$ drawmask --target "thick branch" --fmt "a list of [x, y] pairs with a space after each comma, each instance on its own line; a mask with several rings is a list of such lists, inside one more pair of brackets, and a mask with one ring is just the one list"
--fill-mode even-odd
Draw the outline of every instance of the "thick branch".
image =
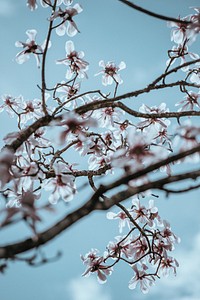
[[178, 174], [174, 176], [168, 176], [162, 179], [150, 182], [137, 187], [132, 187], [125, 190], [117, 193], [108, 199], [106, 199], [103, 201], [99, 201], [99, 197], [103, 194], [102, 188], [100, 187], [95, 194], [91, 197], [89, 201], [81, 207], [69, 214], [64, 217], [63, 219], [47, 230], [38, 234], [37, 238], [32, 239], [32, 238], [27, 239], [21, 242], [0, 247], [0, 258], [11, 258], [18, 254], [25, 252], [38, 247], [48, 242], [53, 239], [63, 231], [71, 226], [79, 220], [88, 215], [95, 210], [106, 210], [112, 207], [112, 206], [133, 196], [150, 189], [161, 189], [167, 184], [174, 182], [182, 181], [190, 178], [194, 180], [200, 176], [200, 170], [196, 170], [198, 171], [194, 171], [182, 174]]

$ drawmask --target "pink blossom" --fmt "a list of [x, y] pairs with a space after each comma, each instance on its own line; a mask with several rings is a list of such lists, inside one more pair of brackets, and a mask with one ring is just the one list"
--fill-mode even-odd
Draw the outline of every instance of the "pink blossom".
[[4, 103], [1, 105], [0, 106], [0, 112], [1, 112], [5, 109], [9, 115], [11, 117], [15, 117], [13, 116], [17, 113], [21, 106], [22, 100], [22, 96], [14, 97], [13, 97], [9, 95], [4, 95], [3, 94], [2, 99]]
[[98, 283], [99, 282], [101, 284], [105, 283], [107, 280], [107, 276], [111, 275], [111, 274], [113, 270], [112, 268], [105, 265], [104, 264], [104, 258], [97, 255], [97, 251], [93, 250], [92, 251], [88, 253], [85, 257], [81, 255], [81, 260], [82, 258], [83, 262], [87, 267], [85, 271], [82, 275], [87, 277], [91, 275], [91, 273], [95, 273], [96, 271]]
[[29, 9], [33, 10], [37, 9], [38, 5], [37, 6], [37, 1], [35, 0], [27, 0], [27, 5]]
[[99, 62], [99, 66], [103, 68], [104, 69], [95, 75], [96, 76], [102, 73], [102, 84], [106, 86], [106, 85], [110, 85], [114, 82], [113, 81], [118, 84], [124, 83], [123, 82], [123, 81], [118, 73], [120, 71], [126, 68], [126, 66], [125, 62], [121, 61], [118, 67], [114, 62], [108, 61], [110, 62], [106, 63], [102, 60]]
[[105, 128], [104, 127], [111, 129], [115, 128], [116, 126], [115, 124], [119, 122], [122, 118], [124, 114], [124, 112], [116, 108], [108, 107], [104, 108], [102, 108], [94, 111], [92, 115], [98, 122], [99, 127]]
[[81, 51], [79, 52], [75, 51], [74, 43], [71, 41], [67, 41], [65, 45], [66, 54], [66, 58], [59, 60], [56, 61], [57, 64], [63, 64], [69, 66], [69, 70], [67, 71], [66, 76], [67, 79], [71, 79], [73, 75], [78, 77], [81, 78], [87, 77], [86, 70], [87, 72], [89, 63], [84, 60], [83, 61], [84, 53], [85, 52]]
[[61, 82], [61, 85], [55, 90], [59, 93], [61, 93], [61, 95], [59, 97], [60, 100], [65, 102], [67, 103], [63, 106], [65, 107], [69, 107], [71, 104], [70, 98], [76, 96], [79, 91], [80, 87], [80, 83], [77, 83], [72, 86], [64, 83], [65, 82]]
[[[195, 53], [191, 52], [188, 51], [188, 49], [187, 45], [184, 44], [184, 45], [173, 46], [172, 50], [169, 51], [169, 57], [171, 57], [167, 60], [166, 65], [169, 66], [173, 65], [178, 58], [180, 58], [180, 65], [181, 65], [187, 62], [186, 58], [188, 58], [188, 57], [194, 60], [198, 59], [199, 57], [199, 55]], [[181, 68], [183, 72], [184, 71], [185, 72], [189, 70], [189, 66], [186, 66]]]
[[[77, 34], [77, 32], [79, 32], [78, 28], [76, 24], [73, 20], [73, 17], [80, 13], [83, 9], [82, 8], [79, 4], [76, 4], [72, 7], [68, 7], [67, 9], [63, 10], [59, 7], [59, 9], [53, 13], [50, 19], [51, 22], [57, 18], [61, 18], [62, 20], [61, 24], [57, 27], [56, 28], [56, 32], [59, 36], [63, 36], [66, 32], [67, 34], [67, 35], [71, 37]], [[68, 23], [67, 26], [66, 28], [66, 23]]]
[[[154, 118], [148, 117], [150, 118], [140, 118], [143, 120], [137, 124], [137, 127], [143, 130], [149, 130], [149, 126], [151, 126], [153, 130], [157, 133], [160, 128], [162, 127], [166, 129], [170, 124], [170, 122], [169, 120], [165, 118], [161, 118], [157, 117], [158, 118], [152, 117]], [[169, 110], [170, 109], [166, 108], [166, 103], [161, 103], [158, 107], [156, 106], [150, 107], [146, 105], [143, 104], [139, 109], [140, 112], [146, 114], [159, 114], [169, 112]]]
[[56, 163], [54, 167], [55, 177], [49, 179], [43, 183], [44, 190], [51, 191], [51, 193], [49, 197], [49, 202], [53, 204], [56, 204], [61, 197], [64, 201], [68, 202], [72, 200], [76, 190], [74, 182], [74, 176], [65, 173], [71, 173], [70, 169], [68, 168], [66, 164], [60, 161]]
[[[171, 32], [171, 41], [174, 41], [175, 43], [183, 45], [186, 40], [187, 40], [188, 36], [188, 25], [181, 22], [181, 23], [172, 22], [168, 22], [168, 26], [173, 28]], [[182, 21], [188, 21], [188, 17], [184, 17], [186, 18], [181, 18]]]
[[107, 257], [115, 259], [122, 256], [122, 254], [124, 254], [126, 258], [132, 258], [133, 252], [133, 247], [131, 241], [132, 243], [133, 238], [130, 234], [129, 236], [125, 238], [125, 236], [119, 236], [115, 237], [116, 241], [114, 242], [110, 241], [107, 246], [107, 252], [105, 252], [104, 257], [107, 258]]
[[167, 275], [168, 277], [171, 271], [176, 275], [176, 269], [179, 265], [176, 259], [175, 259], [171, 257], [163, 257], [161, 261], [160, 271], [162, 275], [167, 277]]
[[130, 230], [131, 225], [130, 227], [130, 221], [126, 214], [124, 213], [126, 212], [121, 211], [117, 213], [109, 212], [107, 214], [107, 218], [111, 220], [115, 219], [119, 219], [119, 230], [120, 234], [122, 232], [124, 227], [127, 225]]
[[134, 270], [135, 274], [129, 282], [129, 288], [131, 289], [135, 289], [138, 283], [140, 284], [140, 288], [143, 294], [144, 292], [144, 294], [148, 293], [149, 289], [154, 283], [155, 280], [153, 276], [152, 275], [148, 275], [144, 270], [139, 270], [136, 265], [133, 265], [132, 269]]
[[[45, 47], [46, 41], [40, 46], [35, 42], [35, 38], [37, 34], [37, 31], [33, 29], [31, 30], [27, 30], [26, 33], [28, 37], [28, 39], [24, 42], [17, 41], [15, 44], [16, 47], [22, 47], [25, 49], [21, 51], [16, 55], [16, 62], [20, 64], [22, 64], [27, 61], [30, 57], [30, 54], [32, 54], [35, 56], [38, 68], [39, 66], [40, 68], [40, 60], [39, 56], [42, 55], [43, 55], [43, 51]], [[49, 46], [50, 48], [50, 44], [49, 42]]]
[[[192, 74], [191, 72], [190, 81], [193, 83], [199, 85], [200, 83], [200, 68], [193, 70]], [[198, 65], [199, 67], [199, 64]]]
[[182, 107], [177, 110], [180, 111], [187, 111], [187, 110], [191, 111], [195, 109], [195, 107], [200, 108], [200, 104], [198, 102], [200, 96], [200, 92], [198, 93], [194, 93], [196, 92], [189, 91], [185, 97], [184, 96], [184, 100], [181, 101], [174, 105], [177, 106], [182, 105]]

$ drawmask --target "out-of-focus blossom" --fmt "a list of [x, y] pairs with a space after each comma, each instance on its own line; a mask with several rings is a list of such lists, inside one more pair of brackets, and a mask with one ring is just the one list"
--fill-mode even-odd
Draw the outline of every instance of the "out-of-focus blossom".
[[183, 106], [177, 110], [179, 111], [191, 111], [195, 109], [195, 107], [200, 108], [200, 104], [198, 102], [200, 96], [200, 92], [198, 93], [192, 92], [194, 91], [189, 91], [187, 95], [183, 98], [185, 99], [175, 104], [175, 106], [181, 106], [179, 105]]
[[57, 64], [63, 64], [69, 66], [69, 68], [66, 74], [66, 78], [69, 79], [71, 79], [73, 75], [78, 77], [81, 78], [87, 77], [86, 70], [87, 72], [89, 63], [84, 60], [83, 61], [84, 53], [85, 52], [81, 51], [79, 52], [75, 51], [74, 43], [71, 41], [67, 41], [65, 45], [66, 54], [66, 58], [59, 60], [56, 61]]
[[[52, 21], [56, 19], [57, 18], [61, 18], [61, 23], [56, 28], [56, 32], [59, 36], [63, 36], [65, 33], [69, 36], [71, 37], [77, 34], [79, 31], [77, 26], [73, 19], [73, 17], [80, 13], [83, 9], [82, 8], [79, 4], [75, 4], [73, 7], [69, 7], [64, 10], [62, 10], [59, 6], [59, 9], [53, 13], [51, 17], [50, 16], [50, 21]], [[66, 25], [67, 22], [67, 27]]]
[[22, 101], [22, 96], [14, 97], [13, 97], [9, 95], [2, 95], [2, 99], [4, 103], [1, 105], [0, 106], [0, 112], [1, 112], [5, 109], [9, 115], [10, 117], [14, 117], [14, 116], [18, 111], [21, 107]]
[[[178, 58], [180, 58], [180, 65], [182, 65], [187, 62], [186, 59], [188, 57], [194, 60], [198, 59], [199, 57], [199, 55], [195, 53], [191, 52], [188, 51], [188, 49], [187, 45], [184, 44], [184, 45], [173, 46], [172, 49], [173, 50], [168, 51], [169, 53], [169, 57], [171, 57], [167, 60], [166, 65], [169, 66], [173, 65]], [[185, 72], [189, 70], [189, 66], [185, 66], [180, 69]]]
[[38, 5], [37, 6], [37, 1], [35, 0], [27, 0], [27, 5], [29, 9], [33, 10], [37, 9]]
[[72, 200], [76, 191], [74, 180], [74, 176], [66, 173], [71, 173], [71, 171], [64, 162], [59, 162], [54, 165], [55, 178], [50, 178], [46, 181], [43, 184], [44, 189], [51, 192], [51, 193], [49, 197], [49, 202], [53, 204], [56, 204], [60, 198], [67, 202]]
[[190, 80], [192, 83], [199, 85], [200, 83], [200, 68], [196, 69], [191, 73]]
[[105, 63], [102, 59], [99, 63], [99, 66], [103, 68], [103, 70], [94, 75], [96, 76], [100, 74], [102, 74], [102, 84], [106, 86], [106, 85], [110, 85], [114, 82], [118, 84], [124, 83], [123, 82], [123, 81], [118, 73], [120, 71], [126, 68], [126, 66], [125, 62], [122, 61], [118, 66], [113, 62], [111, 62]]
[[66, 138], [69, 134], [72, 134], [81, 140], [84, 139], [85, 139], [85, 134], [87, 130], [87, 127], [95, 127], [97, 124], [95, 120], [96, 119], [90, 118], [84, 119], [80, 116], [77, 114], [73, 112], [68, 112], [70, 113], [63, 114], [62, 119], [61, 121], [55, 123], [53, 120], [52, 125], [56, 125], [61, 126], [63, 130], [62, 131], [59, 136], [59, 143], [64, 143]]
[[14, 152], [11, 150], [4, 148], [0, 153], [0, 188], [3, 188], [7, 182], [8, 183], [11, 179], [12, 178], [11, 169], [10, 171], [14, 158]]

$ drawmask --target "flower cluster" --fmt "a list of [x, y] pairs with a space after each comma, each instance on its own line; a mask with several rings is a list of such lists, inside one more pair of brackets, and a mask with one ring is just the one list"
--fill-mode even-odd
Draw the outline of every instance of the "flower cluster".
[[150, 287], [154, 284], [157, 277], [161, 275], [166, 276], [171, 272], [176, 276], [176, 269], [178, 266], [178, 262], [172, 257], [168, 253], [174, 250], [174, 245], [180, 242], [180, 240], [172, 231], [169, 223], [161, 218], [158, 213], [158, 209], [154, 205], [154, 201], [151, 199], [148, 206], [144, 206], [138, 198], [133, 198], [131, 209], [126, 209], [121, 205], [122, 210], [117, 213], [108, 212], [106, 216], [110, 219], [119, 219], [119, 227], [120, 235], [127, 224], [128, 232], [125, 236], [117, 236], [113, 242], [111, 241], [107, 246], [103, 256], [98, 255], [98, 250], [91, 249], [91, 251], [81, 258], [86, 266], [86, 270], [83, 274], [83, 276], [88, 276], [93, 273], [96, 273], [99, 282], [105, 283], [107, 279], [106, 276], [112, 274], [114, 265], [121, 260], [129, 265], [133, 271], [133, 276], [129, 282], [129, 288], [134, 290], [138, 284], [142, 292], [147, 293]]

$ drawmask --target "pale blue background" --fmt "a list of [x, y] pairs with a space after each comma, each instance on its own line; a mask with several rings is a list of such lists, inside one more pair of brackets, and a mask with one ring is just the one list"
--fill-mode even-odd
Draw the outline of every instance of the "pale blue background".
[[[57, 262], [45, 265], [39, 268], [29, 267], [23, 263], [10, 263], [9, 268], [0, 280], [0, 300], [34, 300], [38, 299], [47, 300], [57, 299], [62, 300], [98, 300], [143, 299], [150, 300], [157, 299], [164, 300], [168, 299], [177, 300], [200, 300], [199, 282], [200, 278], [200, 253], [199, 200], [199, 194], [196, 190], [184, 195], [172, 196], [166, 200], [163, 194], [156, 202], [160, 209], [162, 218], [168, 218], [176, 233], [182, 238], [182, 243], [177, 248], [176, 256], [181, 265], [179, 269], [177, 279], [172, 277], [172, 281], [158, 281], [157, 286], [152, 288], [148, 295], [142, 295], [138, 290], [132, 291], [127, 288], [128, 282], [132, 275], [129, 267], [123, 264], [116, 266], [114, 274], [110, 277], [105, 285], [99, 286], [94, 278], [82, 280], [80, 275], [84, 270], [79, 255], [85, 253], [93, 247], [97, 247], [103, 252], [108, 241], [117, 235], [117, 223], [106, 220], [104, 212], [95, 213], [73, 226], [69, 231], [62, 234], [44, 248], [48, 256], [54, 256], [58, 250], [62, 250], [63, 256]], [[167, 57], [167, 52], [172, 46], [170, 39], [170, 29], [166, 27], [166, 22], [146, 16], [127, 7], [116, 0], [80, 0], [84, 10], [75, 20], [81, 32], [73, 38], [77, 50], [83, 50], [85, 54], [85, 59], [90, 62], [89, 80], [82, 83], [82, 91], [102, 88], [100, 78], [92, 76], [99, 71], [98, 63], [100, 59], [113, 60], [118, 64], [122, 59], [127, 63], [127, 69], [121, 72], [124, 83], [119, 89], [119, 93], [125, 92], [144, 87], [164, 70]], [[48, 24], [48, 10], [40, 8], [35, 12], [31, 12], [27, 9], [25, 0], [0, 0], [0, 68], [1, 72], [0, 89], [0, 94], [9, 93], [14, 96], [22, 94], [27, 99], [32, 99], [40, 96], [35, 84], [40, 83], [40, 71], [36, 69], [34, 57], [21, 67], [13, 60], [18, 50], [14, 45], [16, 40], [26, 41], [25, 30], [34, 28], [38, 31], [37, 42], [43, 42]], [[184, 16], [193, 12], [189, 7], [200, 5], [198, 0], [147, 0], [149, 1], [134, 1], [139, 5], [163, 14], [176, 17], [179, 15]], [[53, 36], [52, 40], [53, 46], [49, 53], [48, 59], [47, 78], [49, 86], [53, 86], [55, 82], [64, 79], [65, 67], [56, 65], [54, 61], [65, 57], [64, 43], [69, 38]], [[174, 104], [183, 97], [176, 91], [167, 90], [167, 93], [152, 93], [129, 101], [134, 109], [145, 103], [151, 105], [165, 102], [174, 111]], [[22, 234], [28, 234], [28, 230], [23, 232], [22, 226], [17, 226], [13, 229], [2, 233], [0, 244], [10, 241], [21, 239]], [[16, 120], [8, 118], [5, 112], [0, 118], [1, 138], [7, 133], [16, 130]], [[90, 190], [85, 193], [78, 195], [74, 201], [76, 206], [90, 197]], [[192, 49], [198, 53], [200, 42], [199, 37]], [[59, 209], [65, 213], [67, 207], [62, 204]], [[48, 223], [53, 219], [54, 215], [48, 215]]]

